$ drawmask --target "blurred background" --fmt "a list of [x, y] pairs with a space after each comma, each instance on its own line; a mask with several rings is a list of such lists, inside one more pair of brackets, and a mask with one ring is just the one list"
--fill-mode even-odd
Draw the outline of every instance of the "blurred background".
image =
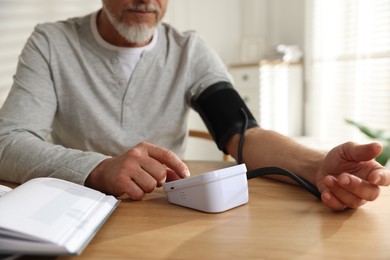
[[[335, 144], [347, 140], [366, 141], [367, 137], [355, 127], [346, 123], [346, 119], [357, 121], [375, 129], [390, 130], [390, 0], [173, 0], [169, 0], [169, 6], [165, 21], [182, 30], [196, 30], [207, 44], [217, 52], [233, 76], [235, 85], [262, 127], [275, 130], [292, 137], [305, 144], [325, 151]], [[26, 40], [37, 23], [59, 20], [82, 15], [98, 10], [101, 5], [101, 0], [0, 0], [0, 107], [6, 97], [12, 84], [12, 77], [15, 72], [18, 56]], [[213, 143], [201, 143], [197, 140], [190, 140], [185, 159], [218, 159], [222, 156]], [[197, 114], [193, 113], [190, 116], [190, 128], [204, 131], [205, 127]]]

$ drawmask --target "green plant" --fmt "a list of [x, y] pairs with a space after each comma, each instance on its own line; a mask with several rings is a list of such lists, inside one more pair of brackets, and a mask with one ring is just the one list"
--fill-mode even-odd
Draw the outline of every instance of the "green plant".
[[370, 138], [375, 140], [379, 142], [383, 145], [383, 150], [381, 154], [376, 158], [376, 161], [380, 163], [381, 165], [385, 166], [388, 161], [390, 158], [390, 132], [385, 130], [379, 129], [372, 129], [365, 125], [349, 119], [346, 119], [346, 122], [356, 127], [363, 133]]

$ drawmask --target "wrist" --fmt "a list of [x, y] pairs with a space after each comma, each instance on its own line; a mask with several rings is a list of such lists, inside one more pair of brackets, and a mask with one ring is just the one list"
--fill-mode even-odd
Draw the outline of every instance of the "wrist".
[[307, 176], [304, 176], [306, 179], [316, 186], [317, 186], [317, 177], [321, 170], [326, 154], [322, 153], [319, 153], [318, 156], [317, 156], [311, 160], [310, 165], [309, 167], [308, 165], [308, 173], [312, 173], [311, 174], [307, 174]]
[[102, 170], [104, 164], [107, 159], [101, 161], [89, 174], [84, 183], [85, 186], [93, 189], [100, 190], [98, 185], [99, 183], [98, 178], [99, 174]]

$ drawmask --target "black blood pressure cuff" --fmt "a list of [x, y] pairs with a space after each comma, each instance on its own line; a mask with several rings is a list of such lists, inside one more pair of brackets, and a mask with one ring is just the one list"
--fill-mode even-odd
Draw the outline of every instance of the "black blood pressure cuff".
[[219, 82], [210, 86], [199, 95], [192, 98], [191, 103], [193, 107], [200, 115], [205, 124], [220, 150], [227, 154], [225, 146], [232, 136], [238, 133], [242, 132], [245, 123], [245, 119], [241, 110], [243, 109], [246, 113], [248, 120], [247, 129], [259, 126], [243, 100], [237, 92], [229, 82]]

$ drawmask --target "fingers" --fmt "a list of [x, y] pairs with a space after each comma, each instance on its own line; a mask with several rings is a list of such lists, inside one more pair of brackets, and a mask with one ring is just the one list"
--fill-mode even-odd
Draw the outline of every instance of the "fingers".
[[172, 170], [168, 168], [167, 169], [167, 176], [166, 181], [168, 182], [180, 179], [180, 177]]
[[379, 187], [350, 174], [344, 173], [336, 178], [332, 176], [328, 176], [324, 178], [324, 184], [326, 188], [323, 192], [321, 197], [324, 204], [333, 209], [338, 210], [342, 210], [346, 208], [357, 208], [363, 205], [368, 201], [372, 201], [376, 199], [379, 195], [380, 191]]
[[374, 171], [369, 174], [367, 180], [371, 183], [375, 185], [382, 186], [389, 186], [390, 184], [390, 171], [385, 169], [379, 169]]
[[334, 197], [330, 191], [326, 190], [321, 193], [321, 199], [324, 204], [330, 208], [334, 210], [341, 211], [347, 208], [346, 206], [335, 197]]
[[148, 150], [149, 156], [166, 165], [171, 169], [177, 173], [181, 178], [189, 177], [190, 173], [186, 164], [182, 161], [180, 159], [176, 154], [171, 151], [168, 150], [161, 147], [155, 146], [150, 144], [146, 144], [144, 145], [148, 145]]
[[[184, 178], [190, 176], [190, 173], [187, 166], [176, 154], [171, 151], [166, 149], [146, 142], [139, 143], [140, 144], [128, 151], [128, 156], [137, 162], [143, 170], [156, 179], [158, 187], [160, 186], [165, 182], [167, 175], [167, 169], [171, 169], [178, 177]], [[172, 172], [170, 172], [172, 179]]]
[[187, 177], [189, 173], [187, 166], [172, 152], [166, 149], [144, 142], [142, 142], [120, 156], [106, 159], [93, 169], [86, 180], [85, 184], [90, 187], [115, 196], [121, 196], [126, 195], [130, 198], [136, 200], [141, 200], [147, 193], [151, 193], [157, 187], [161, 187], [168, 177], [171, 180]]
[[172, 152], [164, 148], [144, 142], [142, 142], [118, 157], [116, 163], [117, 165], [111, 169], [116, 169], [113, 174], [117, 176], [113, 184], [119, 192], [120, 195], [125, 194], [130, 198], [136, 200], [142, 199], [147, 193], [151, 193], [157, 187], [161, 187], [168, 177], [171, 180], [189, 176], [189, 172], [187, 166]]
[[352, 175], [345, 173], [337, 177], [337, 182], [342, 188], [348, 192], [349, 192], [360, 198], [362, 198], [368, 201], [372, 201], [376, 199], [379, 195], [380, 191], [379, 187], [361, 179], [353, 175]]
[[[336, 148], [337, 153], [333, 153], [326, 168], [328, 174], [332, 175], [339, 174], [343, 172], [349, 172], [366, 181], [378, 186], [390, 186], [390, 170], [387, 169], [374, 160], [382, 151], [382, 144], [375, 142], [367, 144], [361, 145], [352, 142], [348, 142]], [[341, 160], [336, 158], [340, 155]]]
[[135, 148], [128, 151], [126, 155], [126, 160], [128, 164], [126, 167], [129, 172], [129, 174], [134, 181], [141, 186], [146, 193], [148, 193], [152, 191], [150, 187], [153, 186], [153, 190], [156, 186], [159, 187], [165, 182], [166, 178], [166, 166], [162, 164], [158, 161], [154, 159], [149, 157], [147, 151], [140, 151]]
[[132, 180], [131, 179], [127, 179], [126, 181], [121, 183], [122, 188], [123, 192], [121, 196], [118, 197], [118, 199], [124, 199], [129, 198], [133, 200], [142, 200], [146, 194], [144, 190], [137, 184]]

